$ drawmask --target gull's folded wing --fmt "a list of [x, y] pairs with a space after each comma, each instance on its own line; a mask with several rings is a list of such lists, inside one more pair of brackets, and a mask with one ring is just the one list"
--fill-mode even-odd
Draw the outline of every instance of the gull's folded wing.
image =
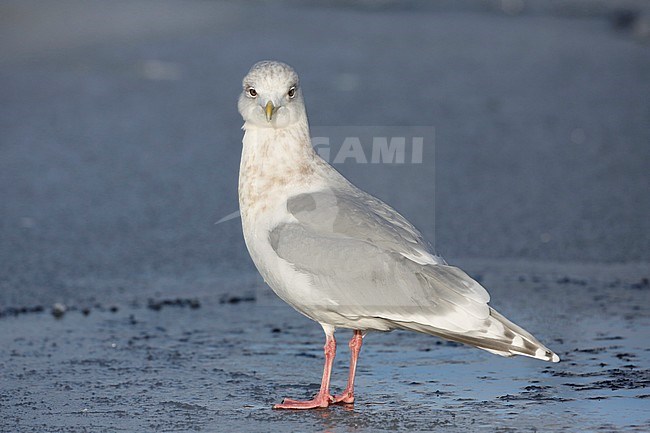
[[296, 221], [281, 224], [274, 228], [269, 235], [271, 245], [279, 257], [291, 264], [296, 270], [306, 275], [327, 301], [323, 305], [310, 307], [331, 309], [351, 320], [360, 317], [375, 317], [391, 321], [424, 323], [439, 329], [461, 332], [482, 327], [489, 314], [489, 296], [483, 287], [458, 268], [447, 265], [433, 253], [418, 231], [403, 217], [381, 201], [360, 191], [327, 190], [314, 193], [297, 195], [288, 201], [287, 208]]

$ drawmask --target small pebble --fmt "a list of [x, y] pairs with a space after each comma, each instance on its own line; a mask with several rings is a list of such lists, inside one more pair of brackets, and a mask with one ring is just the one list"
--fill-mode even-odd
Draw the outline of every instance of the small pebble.
[[52, 307], [52, 311], [51, 309], [52, 315], [56, 318], [60, 318], [64, 315], [67, 310], [67, 308], [64, 304], [60, 303], [55, 303]]

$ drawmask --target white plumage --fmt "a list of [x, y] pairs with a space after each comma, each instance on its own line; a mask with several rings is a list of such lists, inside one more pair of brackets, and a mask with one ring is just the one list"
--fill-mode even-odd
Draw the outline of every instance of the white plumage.
[[[308, 123], [298, 76], [289, 66], [279, 62], [266, 61], [255, 64], [244, 80], [238, 107], [245, 121], [239, 184], [239, 200], [245, 241], [254, 263], [270, 287], [286, 302], [298, 311], [323, 325], [329, 345], [336, 327], [356, 330], [355, 337], [371, 330], [410, 329], [469, 344], [503, 356], [523, 355], [557, 363], [560, 359], [525, 330], [514, 324], [488, 306], [489, 295], [483, 287], [458, 268], [447, 265], [443, 259], [435, 254], [417, 229], [391, 207], [357, 188], [317, 155], [311, 145]], [[280, 408], [322, 407], [334, 402], [351, 403], [353, 368], [348, 386], [348, 397], [338, 401], [329, 394], [329, 374], [326, 363], [327, 386], [310, 402], [286, 401]]]

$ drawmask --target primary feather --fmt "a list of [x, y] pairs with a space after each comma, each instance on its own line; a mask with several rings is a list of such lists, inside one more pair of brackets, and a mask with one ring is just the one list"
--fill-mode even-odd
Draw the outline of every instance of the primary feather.
[[506, 319], [488, 305], [489, 295], [483, 287], [460, 269], [446, 264], [440, 257], [435, 256], [419, 231], [391, 207], [348, 184], [346, 189], [331, 189], [292, 196], [287, 201], [287, 211], [295, 218], [295, 222], [279, 224], [270, 231], [269, 240], [274, 251], [297, 270], [307, 276], [311, 284], [323, 294], [321, 304], [302, 305], [303, 312], [310, 316], [318, 316], [329, 312], [334, 326], [352, 328], [369, 319], [381, 324], [380, 330], [399, 328], [422, 332], [476, 346], [503, 356], [523, 355], [551, 361], [556, 356], [530, 334]]

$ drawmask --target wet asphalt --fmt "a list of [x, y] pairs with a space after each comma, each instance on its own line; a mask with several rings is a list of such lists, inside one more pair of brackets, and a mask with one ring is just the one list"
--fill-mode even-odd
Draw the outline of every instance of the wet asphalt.
[[[650, 226], [650, 147], [650, 49], [642, 30], [648, 16], [643, 2], [581, 2], [527, 3], [523, 10], [465, 3], [432, 7], [413, 2], [372, 7], [323, 2], [316, 5], [186, 1], [100, 3], [8, 1], [0, 7], [0, 431], [496, 431], [648, 431]], [[555, 366], [528, 359], [506, 359], [413, 333], [370, 334], [363, 348], [356, 405], [306, 413], [271, 412], [270, 406], [285, 396], [306, 398], [317, 390], [321, 368], [322, 330], [277, 300], [261, 282], [245, 250], [238, 219], [213, 224], [237, 209], [237, 176], [242, 124], [235, 105], [241, 78], [254, 61], [275, 57], [293, 64], [301, 75], [311, 124], [323, 133], [388, 124], [395, 135], [419, 126], [433, 131], [420, 164], [360, 164], [351, 160], [336, 166], [356, 184], [388, 202], [415, 223], [446, 258], [480, 280], [492, 293], [492, 305], [555, 349], [564, 360]], [[343, 386], [348, 351], [343, 343], [335, 366], [334, 387]]]

